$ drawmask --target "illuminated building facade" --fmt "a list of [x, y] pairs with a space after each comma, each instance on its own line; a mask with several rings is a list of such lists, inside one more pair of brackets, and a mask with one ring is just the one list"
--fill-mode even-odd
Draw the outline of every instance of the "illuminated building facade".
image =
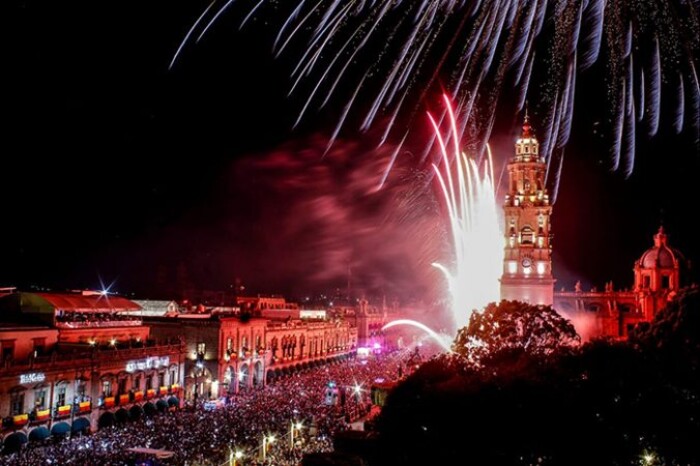
[[0, 417], [2, 421], [2, 438], [4, 442], [21, 442], [92, 430], [140, 416], [145, 412], [172, 409], [181, 406], [181, 389], [184, 373], [184, 347], [178, 340], [155, 342], [139, 317], [119, 315], [120, 310], [139, 308], [136, 304], [123, 298], [89, 293], [31, 293], [13, 292], [0, 297], [0, 312], [5, 323], [0, 324], [1, 363], [0, 378]]
[[281, 297], [271, 298], [239, 298], [238, 305], [253, 314], [234, 312], [219, 313], [213, 312], [183, 313], [174, 316], [152, 317], [145, 320], [155, 336], [168, 339], [181, 336], [185, 339], [187, 357], [185, 378], [187, 398], [195, 400], [210, 399], [263, 387], [268, 382], [285, 375], [348, 356], [357, 348], [357, 329], [347, 320], [323, 318], [296, 318], [304, 312], [294, 303], [287, 302]]
[[501, 295], [502, 299], [523, 301], [540, 305], [552, 305], [554, 282], [552, 274], [550, 223], [552, 208], [545, 186], [546, 162], [539, 152], [539, 143], [533, 132], [526, 114], [521, 136], [516, 142], [514, 156], [507, 165], [508, 175], [508, 189], [503, 206], [505, 225], [505, 249], [503, 269], [501, 280]]
[[504, 200], [505, 239], [505, 251], [501, 284], [501, 299], [522, 301], [537, 305], [550, 305], [571, 319], [585, 318], [590, 336], [605, 336], [625, 339], [630, 329], [640, 322], [650, 322], [654, 316], [680, 288], [681, 272], [686, 263], [682, 254], [668, 245], [668, 236], [662, 227], [653, 238], [653, 245], [634, 263], [634, 284], [632, 289], [624, 291], [614, 290], [612, 283], [606, 284], [604, 291], [591, 290], [585, 293], [578, 284], [573, 292], [561, 291], [555, 292], [551, 258], [552, 250], [550, 228], [552, 209], [545, 186], [546, 162], [539, 154], [539, 144], [533, 132], [526, 114], [521, 136], [515, 143], [515, 154], [508, 164], [508, 192]]
[[668, 236], [661, 226], [653, 238], [653, 246], [644, 252], [634, 265], [634, 283], [631, 290], [615, 290], [612, 283], [608, 283], [603, 291], [583, 291], [578, 283], [573, 292], [562, 291], [554, 293], [554, 307], [569, 318], [585, 317], [592, 323], [591, 336], [607, 336], [615, 338], [626, 338], [630, 329], [640, 322], [650, 322], [654, 317], [680, 289], [682, 272], [687, 263], [682, 254], [668, 244]]

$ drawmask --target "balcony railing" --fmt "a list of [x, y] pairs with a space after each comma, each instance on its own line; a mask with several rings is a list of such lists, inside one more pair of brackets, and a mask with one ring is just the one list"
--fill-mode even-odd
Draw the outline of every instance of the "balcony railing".
[[98, 347], [79, 347], [79, 351], [67, 352], [54, 352], [48, 355], [34, 357], [28, 360], [22, 360], [6, 359], [0, 363], [0, 368], [12, 375], [34, 369], [48, 370], [65, 368], [78, 369], [89, 369], [92, 365], [109, 360], [137, 359], [146, 356], [157, 356], [175, 353], [184, 353], [186, 349], [184, 343], [154, 342], [136, 348]]
[[135, 326], [139, 326], [143, 325], [142, 320], [107, 320], [103, 321], [67, 321], [63, 322], [59, 321], [56, 322], [56, 327], [63, 329], [71, 329], [94, 328], [114, 327]]

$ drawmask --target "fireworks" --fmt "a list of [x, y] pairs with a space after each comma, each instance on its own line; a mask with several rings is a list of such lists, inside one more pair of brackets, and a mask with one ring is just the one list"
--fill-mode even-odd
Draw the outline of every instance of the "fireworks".
[[[356, 113], [358, 126], [364, 130], [379, 122], [385, 126], [381, 143], [395, 130], [401, 138], [409, 124], [427, 94], [445, 84], [456, 104], [460, 136], [468, 129], [479, 135], [473, 144], [480, 149], [489, 138], [495, 120], [495, 109], [505, 85], [514, 85], [517, 109], [521, 110], [529, 94], [545, 124], [541, 136], [543, 155], [561, 165], [561, 150], [569, 139], [573, 117], [577, 75], [599, 62], [606, 76], [609, 109], [608, 122], [613, 168], [632, 173], [637, 129], [643, 128], [650, 137], [659, 130], [662, 87], [670, 89], [662, 93], [675, 109], [669, 123], [677, 132], [691, 124], [697, 137], [700, 118], [700, 93], [696, 68], [699, 30], [696, 3], [683, 0], [608, 1], [604, 0], [501, 0], [485, 1], [425, 0], [301, 0], [287, 2], [256, 0], [242, 13], [241, 26], [254, 15], [283, 16], [274, 44], [274, 54], [302, 48], [292, 74], [291, 92], [306, 95], [297, 122], [313, 107], [324, 107], [333, 97], [345, 101], [332, 140]], [[236, 0], [215, 0], [196, 22], [179, 47], [173, 62], [195, 30], [199, 31], [197, 42]]]
[[454, 251], [454, 262], [452, 270], [438, 263], [432, 264], [443, 272], [448, 282], [451, 300], [453, 318], [457, 327], [460, 328], [467, 324], [472, 311], [481, 309], [490, 302], [498, 301], [500, 297], [499, 281], [503, 259], [504, 250], [493, 181], [493, 171], [490, 154], [481, 172], [476, 162], [461, 153], [461, 143], [453, 110], [448, 96], [444, 96], [452, 135], [452, 149], [448, 148], [435, 120], [430, 116], [442, 155], [441, 168], [436, 165], [434, 167], [449, 217], [449, 225]]
[[389, 322], [382, 327], [382, 332], [395, 326], [402, 325], [407, 325], [415, 327], [425, 332], [439, 344], [442, 349], [448, 352], [451, 352], [450, 344], [452, 340], [452, 337], [439, 334], [421, 322], [409, 319], [398, 319]]

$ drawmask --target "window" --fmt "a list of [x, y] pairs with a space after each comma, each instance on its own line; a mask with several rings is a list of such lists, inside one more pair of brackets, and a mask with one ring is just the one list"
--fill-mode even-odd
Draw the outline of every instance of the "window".
[[643, 277], [643, 288], [649, 288], [650, 286], [650, 276], [647, 275]]
[[33, 352], [35, 357], [41, 355], [45, 352], [46, 338], [36, 338], [34, 339], [33, 340]]
[[261, 336], [257, 336], [256, 339], [256, 345], [255, 343], [256, 350], [259, 350], [261, 347]]
[[661, 279], [661, 286], [663, 289], [667, 289], [670, 288], [670, 276], [662, 276]]
[[532, 244], [533, 242], [533, 231], [530, 226], [525, 226], [521, 231], [521, 243], [524, 244]]
[[112, 392], [111, 387], [111, 381], [109, 380], [103, 380], [102, 383], [102, 391], [104, 395], [104, 396], [110, 397]]
[[229, 351], [230, 352], [233, 348], [233, 339], [232, 337], [228, 337], [227, 339], [226, 346], [227, 351]]
[[247, 337], [243, 337], [242, 340], [242, 349], [243, 351], [247, 351], [248, 350]]
[[5, 360], [12, 359], [14, 355], [14, 340], [5, 340], [7, 341], [2, 341], [2, 359]]
[[170, 373], [170, 383], [173, 384], [178, 382], [178, 373], [177, 368], [171, 368]]
[[197, 354], [200, 355], [204, 355], [206, 351], [206, 343], [202, 342], [201, 342], [197, 344]]
[[56, 403], [58, 406], [62, 406], [66, 404], [66, 394], [67, 384], [63, 383], [59, 385], [58, 385], [56, 393]]
[[152, 375], [150, 374], [146, 376], [146, 384], [145, 389], [147, 390], [152, 388]]
[[165, 386], [165, 372], [162, 372], [158, 374], [159, 387], [164, 386]]
[[37, 409], [45, 409], [46, 405], [47, 387], [40, 387], [35, 390], [34, 404]]
[[126, 393], [126, 384], [127, 380], [126, 378], [123, 378], [119, 379], [119, 389], [118, 387], [119, 394], [123, 394]]
[[12, 416], [24, 413], [24, 398], [25, 396], [24, 391], [16, 391], [11, 393], [10, 402], [10, 415]]
[[86, 386], [84, 381], [79, 381], [78, 384], [76, 391], [75, 396], [77, 400], [81, 401], [85, 400], [86, 396], [85, 397]]
[[136, 391], [140, 391], [141, 389], [141, 375], [140, 375], [136, 377], [135, 377], [132, 388]]

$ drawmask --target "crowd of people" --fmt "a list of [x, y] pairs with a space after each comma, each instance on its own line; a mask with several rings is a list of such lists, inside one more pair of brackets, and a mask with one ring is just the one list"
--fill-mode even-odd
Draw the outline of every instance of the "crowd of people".
[[122, 324], [132, 321], [136, 323], [141, 323], [141, 317], [125, 314], [125, 315], [109, 312], [87, 312], [65, 311], [58, 311], [55, 318], [58, 324], [62, 324], [71, 327], [85, 327], [108, 324], [113, 322], [116, 324]]
[[[371, 405], [370, 388], [375, 379], [392, 380], [397, 378], [404, 355], [397, 353], [374, 355], [366, 360], [353, 359], [312, 369], [280, 379], [261, 389], [228, 397], [225, 405], [210, 412], [201, 406], [166, 413], [103, 429], [90, 435], [61, 440], [52, 439], [43, 444], [31, 442], [19, 452], [0, 457], [0, 465], [133, 465], [138, 464], [204, 466], [231, 464], [236, 451], [241, 455], [235, 464], [249, 466], [297, 466], [305, 453], [332, 451], [332, 436], [369, 411]], [[161, 459], [133, 452], [129, 448], [146, 448], [174, 453], [170, 458]], [[329, 386], [337, 388], [338, 397], [327, 397]]]

